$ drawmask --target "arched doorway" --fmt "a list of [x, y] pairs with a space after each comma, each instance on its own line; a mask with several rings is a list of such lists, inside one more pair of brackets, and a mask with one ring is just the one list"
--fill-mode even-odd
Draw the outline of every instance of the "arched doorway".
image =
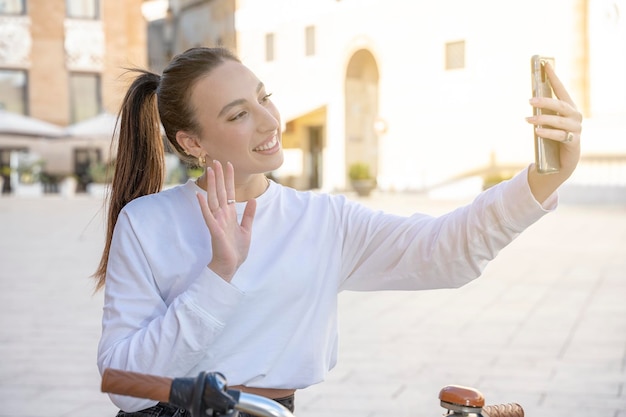
[[374, 57], [368, 50], [362, 49], [355, 52], [351, 58], [347, 67], [345, 85], [345, 108], [346, 168], [355, 163], [364, 163], [369, 165], [371, 174], [376, 177], [378, 170], [378, 137], [374, 127], [378, 114], [378, 88], [379, 76], [378, 67]]

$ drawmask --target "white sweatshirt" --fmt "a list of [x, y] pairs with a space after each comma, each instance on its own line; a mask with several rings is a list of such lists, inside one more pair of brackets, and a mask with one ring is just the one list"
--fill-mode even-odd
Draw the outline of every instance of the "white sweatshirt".
[[[229, 384], [256, 387], [300, 389], [322, 381], [336, 362], [338, 345], [337, 322], [337, 295], [342, 290], [413, 290], [458, 287], [479, 276], [489, 260], [522, 231], [556, 206], [556, 194], [550, 198], [544, 208], [532, 198], [527, 181], [527, 172], [523, 171], [513, 179], [483, 192], [472, 204], [437, 218], [418, 213], [408, 218], [371, 210], [343, 196], [300, 192], [272, 182], [266, 192], [258, 198], [249, 255], [229, 284], [206, 267], [212, 257], [210, 238], [195, 195], [204, 192], [192, 182], [132, 201], [120, 213], [112, 240], [106, 279], [102, 334], [98, 354], [98, 365], [101, 372], [108, 367], [171, 377], [195, 376], [202, 371], [219, 371], [225, 375]], [[111, 395], [113, 402], [124, 411], [135, 411], [152, 406], [154, 401]], [[237, 203], [237, 212], [242, 215], [245, 203]]]

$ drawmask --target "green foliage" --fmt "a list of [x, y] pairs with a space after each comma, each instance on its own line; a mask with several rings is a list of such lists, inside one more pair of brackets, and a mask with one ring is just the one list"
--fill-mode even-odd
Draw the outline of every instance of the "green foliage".
[[44, 161], [36, 156], [35, 155], [25, 154], [20, 159], [16, 170], [19, 178], [19, 182], [25, 184], [31, 184], [38, 183], [41, 179], [42, 172], [44, 164]]
[[187, 174], [189, 178], [198, 178], [204, 173], [204, 169], [200, 167], [191, 167], [187, 168]]
[[364, 180], [372, 178], [369, 165], [363, 162], [357, 162], [350, 165], [348, 175], [351, 180]]
[[115, 168], [115, 163], [113, 162], [106, 163], [102, 162], [92, 162], [90, 165], [88, 170], [91, 180], [96, 183], [105, 184], [111, 183], [113, 176]]
[[506, 172], [498, 171], [496, 172], [492, 172], [483, 176], [483, 190], [487, 189], [503, 181], [510, 180], [513, 176], [513, 174]]

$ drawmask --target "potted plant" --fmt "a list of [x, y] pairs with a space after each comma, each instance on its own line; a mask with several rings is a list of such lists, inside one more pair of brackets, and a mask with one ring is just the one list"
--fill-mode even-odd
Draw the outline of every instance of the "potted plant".
[[43, 194], [43, 186], [41, 181], [44, 162], [36, 154], [24, 153], [23, 154], [19, 154], [17, 168], [16, 167], [17, 179], [15, 194], [22, 196], [39, 196]]
[[88, 171], [91, 181], [87, 186], [88, 193], [97, 197], [104, 197], [108, 184], [110, 184], [112, 180], [115, 167], [114, 162], [104, 163], [106, 162], [97, 161], [99, 162], [92, 162], [89, 167]]
[[0, 196], [4, 191], [5, 180], [7, 183], [7, 189], [10, 189], [10, 185], [11, 169], [9, 165], [1, 167], [0, 170]]
[[362, 162], [355, 162], [349, 166], [348, 175], [352, 186], [359, 196], [365, 197], [370, 195], [371, 191], [376, 188], [376, 180], [371, 174], [369, 164]]

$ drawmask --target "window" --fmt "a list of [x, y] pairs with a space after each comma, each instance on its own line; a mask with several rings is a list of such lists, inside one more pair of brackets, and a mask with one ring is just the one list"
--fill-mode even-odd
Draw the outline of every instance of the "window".
[[22, 15], [26, 13], [25, 6], [25, 0], [0, 0], [0, 14], [13, 15]]
[[99, 0], [66, 0], [67, 17], [71, 18], [86, 19], [98, 19], [100, 15], [99, 10]]
[[446, 58], [445, 66], [446, 70], [459, 69], [465, 68], [465, 41], [458, 41], [446, 43], [445, 50], [445, 60]]
[[98, 74], [82, 73], [70, 73], [70, 99], [71, 123], [75, 123], [95, 116], [100, 113], [102, 108], [101, 103], [100, 77]]
[[28, 83], [27, 80], [27, 73], [23, 70], [14, 70], [0, 69], [0, 109], [25, 115], [28, 115], [27, 90]]
[[305, 52], [306, 56], [311, 56], [315, 55], [315, 26], [309, 26], [305, 28]]
[[268, 33], [265, 37], [265, 60], [269, 62], [274, 60], [274, 34], [272, 33]]

